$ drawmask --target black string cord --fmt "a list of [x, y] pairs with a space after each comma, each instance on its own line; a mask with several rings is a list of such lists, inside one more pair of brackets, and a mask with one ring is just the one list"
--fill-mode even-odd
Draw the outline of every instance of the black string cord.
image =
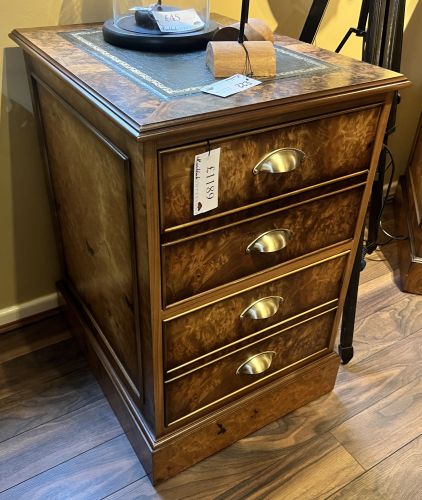
[[245, 58], [245, 64], [243, 72], [243, 74], [247, 76], [248, 77], [252, 77], [253, 75], [253, 71], [252, 67], [248, 50], [244, 43], [242, 41], [241, 45], [243, 48], [245, 52], [246, 57]]
[[381, 243], [376, 242], [376, 246], [384, 246], [394, 240], [400, 241], [407, 240], [408, 236], [401, 235], [397, 236], [392, 234], [383, 228], [382, 222], [382, 218], [385, 208], [388, 199], [390, 194], [393, 180], [395, 175], [396, 169], [395, 161], [393, 156], [390, 150], [387, 145], [383, 144], [383, 147], [388, 155], [390, 159], [390, 161], [385, 169], [386, 171], [391, 168], [391, 172], [385, 195], [383, 201], [379, 214], [377, 218], [377, 224], [380, 230], [389, 238], [388, 241]]
[[243, 74], [248, 77], [253, 77], [253, 72], [249, 54], [247, 48], [244, 43], [245, 41], [245, 27], [249, 20], [249, 6], [250, 0], [242, 0], [242, 4], [241, 13], [239, 33], [238, 42], [243, 48], [246, 56], [245, 60], [245, 64]]

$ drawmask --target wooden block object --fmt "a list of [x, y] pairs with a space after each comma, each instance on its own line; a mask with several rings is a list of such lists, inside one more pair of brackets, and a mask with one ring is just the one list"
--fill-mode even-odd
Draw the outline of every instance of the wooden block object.
[[274, 45], [268, 41], [263, 41], [257, 42], [245, 42], [243, 45], [237, 42], [209, 42], [206, 55], [206, 64], [215, 77], [228, 77], [235, 74], [244, 73], [247, 66], [247, 56], [249, 56], [250, 65], [253, 75], [257, 77], [271, 77], [276, 75], [276, 57]]
[[[245, 27], [245, 41], [269, 41], [274, 43], [274, 34], [270, 27], [263, 21], [259, 19], [254, 18], [249, 20]], [[240, 27], [240, 23], [236, 23], [229, 26], [224, 27], [219, 30], [214, 37], [214, 41], [236, 41], [239, 39]]]

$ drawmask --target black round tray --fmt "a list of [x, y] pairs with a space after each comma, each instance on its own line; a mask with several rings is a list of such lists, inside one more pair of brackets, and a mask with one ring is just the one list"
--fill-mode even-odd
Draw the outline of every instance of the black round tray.
[[218, 25], [214, 21], [210, 21], [207, 27], [202, 30], [188, 33], [176, 34], [163, 34], [145, 33], [125, 30], [115, 25], [113, 20], [111, 19], [104, 23], [103, 28], [103, 35], [105, 41], [114, 45], [125, 48], [137, 50], [152, 51], [157, 51], [180, 52], [205, 49], [207, 43], [213, 39], [214, 35], [218, 30]]

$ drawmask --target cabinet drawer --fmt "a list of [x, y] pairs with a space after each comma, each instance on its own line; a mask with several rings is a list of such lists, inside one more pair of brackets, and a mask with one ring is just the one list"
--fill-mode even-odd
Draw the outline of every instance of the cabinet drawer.
[[261, 341], [257, 342], [223, 357], [213, 362], [173, 379], [169, 379], [165, 384], [166, 416], [168, 425], [192, 414], [208, 409], [213, 405], [222, 404], [225, 400], [246, 390], [254, 388], [265, 380], [284, 374], [300, 365], [300, 361], [307, 362], [311, 360], [314, 355], [320, 355], [328, 348], [336, 311], [333, 309], [289, 328]]
[[230, 282], [340, 242], [353, 238], [364, 186], [359, 185], [331, 194], [322, 196], [294, 206], [283, 208], [269, 214], [177, 241], [163, 245], [162, 252], [163, 270], [164, 304], [170, 304]]
[[[213, 141], [210, 146], [203, 144], [190, 146], [182, 149], [159, 152], [161, 187], [161, 209], [162, 225], [164, 229], [188, 223], [202, 217], [193, 215], [193, 163], [196, 155], [206, 152], [208, 147], [221, 148], [219, 186], [219, 207], [205, 215], [214, 215], [259, 202], [368, 169], [380, 111], [380, 107], [373, 107], [304, 123], [251, 134], [244, 136]], [[292, 162], [288, 151], [271, 155], [271, 153], [288, 148], [295, 148], [305, 153], [304, 161]], [[264, 162], [269, 168], [263, 168], [260, 173], [255, 174], [254, 169], [262, 160], [269, 156], [268, 161]], [[280, 170], [282, 173], [272, 173], [265, 170]]]
[[262, 336], [268, 330], [292, 318], [309, 310], [330, 302], [334, 303], [339, 296], [343, 275], [349, 252], [289, 274], [265, 284], [203, 308], [163, 323], [166, 370], [171, 372], [204, 357], [229, 345], [235, 347], [236, 343], [244, 341], [249, 337]]

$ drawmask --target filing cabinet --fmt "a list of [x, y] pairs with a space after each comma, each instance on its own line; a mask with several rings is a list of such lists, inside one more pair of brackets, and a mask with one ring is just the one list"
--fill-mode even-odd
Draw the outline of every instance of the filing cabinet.
[[[76, 27], [15, 30], [11, 36], [24, 50], [45, 155], [63, 277], [58, 286], [74, 330], [151, 481], [163, 481], [270, 422], [332, 390], [339, 365], [334, 343], [394, 91], [409, 84], [404, 76], [321, 50], [282, 36], [276, 44], [302, 56], [331, 64], [329, 73], [278, 78], [226, 99], [199, 93], [163, 98], [87, 50], [74, 45], [63, 35]], [[199, 216], [193, 215], [194, 157], [220, 148], [218, 207]], [[79, 34], [96, 27], [78, 27]]]

